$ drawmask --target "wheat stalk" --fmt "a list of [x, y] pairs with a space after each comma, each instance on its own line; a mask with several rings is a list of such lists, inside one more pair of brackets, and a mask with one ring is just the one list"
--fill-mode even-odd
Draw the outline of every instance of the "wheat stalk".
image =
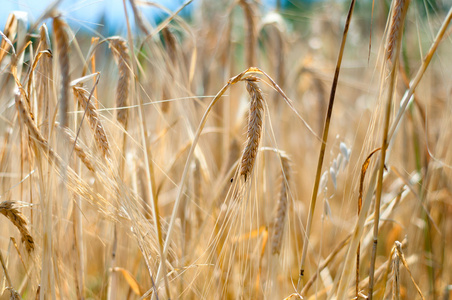
[[134, 14], [136, 23], [139, 28], [147, 35], [151, 34], [150, 33], [147, 24], [143, 21], [143, 17], [141, 12], [136, 5], [135, 0], [129, 0], [132, 10]]
[[[395, 55], [392, 66], [390, 72], [389, 83], [389, 88], [386, 101], [384, 117], [382, 142], [381, 149], [381, 161], [378, 167], [379, 171], [377, 181], [377, 186], [375, 196], [375, 214], [373, 232], [373, 241], [369, 273], [369, 292], [368, 296], [370, 300], [373, 298], [374, 278], [375, 265], [377, 253], [378, 234], [379, 232], [380, 210], [383, 186], [383, 179], [384, 167], [386, 162], [388, 149], [390, 141], [389, 131], [390, 129], [391, 114], [393, 103], [394, 91], [396, 87], [397, 69], [401, 47], [402, 30], [409, 2], [404, 0], [396, 0], [395, 4], [395, 10], [393, 13], [390, 38], [394, 40], [395, 50], [394, 48], [395, 54], [391, 50], [390, 54], [391, 56]], [[397, 34], [393, 37], [391, 37], [392, 33]]]
[[246, 182], [248, 176], [249, 176], [252, 172], [257, 154], [262, 132], [264, 101], [261, 88], [257, 84], [257, 77], [251, 76], [244, 79], [247, 83], [246, 88], [251, 97], [248, 126], [246, 146], [241, 159], [240, 175], [244, 177]]
[[2, 214], [10, 220], [14, 226], [16, 226], [20, 233], [22, 242], [25, 244], [26, 249], [29, 254], [35, 249], [35, 245], [34, 240], [27, 228], [27, 222], [24, 215], [16, 208], [15, 202], [11, 201], [4, 201], [0, 203], [0, 213]]
[[304, 237], [302, 254], [300, 264], [300, 268], [297, 286], [297, 291], [302, 290], [302, 280], [304, 276], [304, 269], [307, 253], [310, 235], [315, 209], [322, 170], [324, 160], [330, 125], [338, 82], [346, 41], [355, 5], [356, 0], [351, 0], [350, 6], [347, 14], [345, 26], [343, 31], [341, 45], [339, 49], [339, 54], [336, 63], [335, 72], [331, 88], [328, 107], [325, 120], [322, 137], [322, 142], [319, 154], [314, 186], [309, 207], [308, 219], [306, 226], [306, 232]]

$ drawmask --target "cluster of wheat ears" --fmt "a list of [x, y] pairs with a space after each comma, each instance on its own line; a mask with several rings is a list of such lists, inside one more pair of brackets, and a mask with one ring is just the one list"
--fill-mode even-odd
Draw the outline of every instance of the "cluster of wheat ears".
[[158, 5], [124, 0], [127, 34], [105, 38], [100, 30], [82, 31], [67, 23], [70, 17], [53, 6], [31, 25], [24, 13], [12, 12], [1, 34], [0, 63], [0, 217], [1, 294], [12, 299], [439, 299], [448, 299], [452, 285], [452, 152], [449, 148], [452, 135], [452, 56], [451, 29], [452, 9], [426, 8], [428, 2], [403, 0], [382, 1], [355, 9], [355, 0], [347, 7], [341, 4], [315, 6], [305, 16], [301, 10], [264, 12], [258, 1], [205, 1], [198, 3], [189, 21], [178, 14], [191, 0], [173, 12], [159, 6], [168, 16], [156, 26], [151, 26], [143, 16], [140, 5]]

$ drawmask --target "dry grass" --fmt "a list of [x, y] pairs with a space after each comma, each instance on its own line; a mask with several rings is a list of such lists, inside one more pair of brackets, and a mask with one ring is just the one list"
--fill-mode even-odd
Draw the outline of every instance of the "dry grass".
[[[4, 215], [0, 240], [2, 299], [187, 299], [418, 299], [449, 299], [451, 279], [452, 159], [450, 148], [452, 117], [451, 91], [452, 63], [450, 38], [452, 14], [435, 7], [425, 18], [416, 1], [395, 1], [388, 12], [376, 4], [371, 29], [370, 8], [361, 2], [343, 29], [348, 7], [338, 4], [318, 5], [302, 11], [265, 11], [257, 1], [187, 1], [183, 6], [195, 6], [193, 15], [185, 20], [175, 11], [153, 29], [140, 13], [145, 2], [129, 0], [125, 7], [130, 10], [126, 35], [105, 36], [105, 32], [80, 30], [67, 13], [50, 10], [39, 23], [27, 26], [25, 17], [12, 13], [1, 32], [0, 73], [0, 213]], [[372, 29], [372, 50], [369, 54], [369, 30]]]

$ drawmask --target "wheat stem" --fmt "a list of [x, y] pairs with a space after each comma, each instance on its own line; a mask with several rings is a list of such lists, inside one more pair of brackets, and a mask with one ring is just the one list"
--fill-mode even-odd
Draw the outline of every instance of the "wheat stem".
[[305, 236], [303, 244], [303, 248], [297, 287], [297, 291], [300, 291], [302, 287], [302, 280], [304, 276], [305, 261], [306, 259], [309, 242], [309, 238], [312, 225], [320, 181], [327, 142], [332, 113], [338, 81], [343, 55], [345, 48], [345, 44], [356, 0], [352, 0], [350, 5], [344, 29], [339, 53], [338, 55], [336, 67], [330, 95], [327, 113], [325, 120], [321, 146], [316, 173], [315, 181], [310, 204]]

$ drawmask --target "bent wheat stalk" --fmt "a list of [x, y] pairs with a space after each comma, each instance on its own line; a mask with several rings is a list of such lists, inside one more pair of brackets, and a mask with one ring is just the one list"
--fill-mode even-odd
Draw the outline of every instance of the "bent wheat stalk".
[[390, 30], [390, 35], [388, 39], [388, 48], [395, 49], [388, 53], [389, 57], [394, 56], [390, 75], [389, 89], [386, 102], [384, 124], [381, 149], [381, 162], [379, 166], [379, 171], [377, 181], [377, 186], [375, 198], [375, 213], [373, 233], [373, 244], [369, 272], [369, 284], [368, 299], [372, 300], [373, 296], [374, 278], [375, 267], [378, 238], [380, 215], [380, 207], [383, 185], [383, 176], [385, 163], [390, 140], [388, 134], [390, 126], [391, 110], [393, 102], [398, 62], [398, 58], [401, 48], [402, 33], [404, 21], [410, 0], [396, 0], [394, 3], [394, 8], [392, 22]]
[[[177, 215], [184, 193], [184, 187], [185, 185], [195, 149], [203, 129], [207, 121], [207, 118], [213, 107], [229, 88], [233, 85], [241, 81], [247, 74], [251, 73], [262, 74], [269, 80], [273, 88], [275, 88], [282, 96], [288, 105], [293, 108], [292, 102], [290, 100], [280, 88], [273, 80], [273, 79], [260, 69], [255, 67], [251, 67], [230, 79], [215, 96], [207, 108], [201, 120], [198, 128], [191, 144], [179, 186], [178, 187], [178, 193], [173, 208], [164, 244], [164, 253], [166, 254], [168, 251], [172, 236]], [[165, 260], [161, 260], [157, 273], [155, 284], [158, 284], [162, 277], [162, 272], [164, 268]], [[154, 289], [152, 288], [143, 295], [141, 299], [148, 297]]]

